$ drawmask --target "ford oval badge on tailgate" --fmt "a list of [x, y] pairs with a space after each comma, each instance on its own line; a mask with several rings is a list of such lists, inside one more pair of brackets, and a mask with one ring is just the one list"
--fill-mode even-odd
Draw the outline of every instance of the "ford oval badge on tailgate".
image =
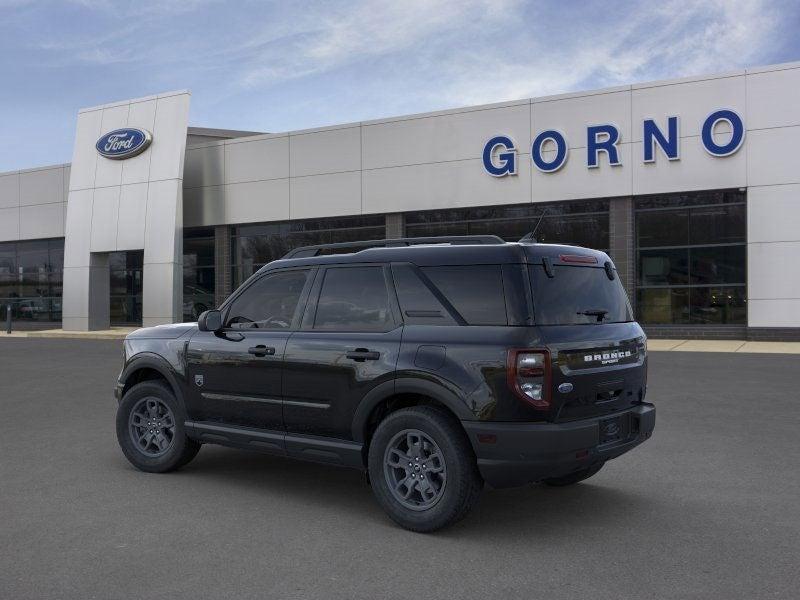
[[568, 393], [572, 391], [573, 389], [573, 384], [568, 382], [567, 382], [560, 384], [558, 387], [558, 391], [561, 393]]

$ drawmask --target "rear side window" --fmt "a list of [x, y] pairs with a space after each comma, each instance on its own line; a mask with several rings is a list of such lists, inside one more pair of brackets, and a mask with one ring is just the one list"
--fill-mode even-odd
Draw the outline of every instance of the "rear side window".
[[504, 326], [508, 324], [501, 267], [497, 265], [471, 265], [467, 266], [447, 266], [425, 267], [420, 269], [470, 325], [500, 325]]
[[383, 267], [350, 267], [330, 268], [326, 270], [317, 307], [313, 328], [318, 330], [339, 331], [388, 331], [393, 324]]
[[609, 279], [604, 268], [560, 265], [553, 267], [553, 278], [548, 277], [542, 265], [531, 265], [530, 269], [532, 282], [535, 319], [536, 325], [563, 325], [625, 322], [633, 320], [627, 296], [616, 273], [613, 280]]

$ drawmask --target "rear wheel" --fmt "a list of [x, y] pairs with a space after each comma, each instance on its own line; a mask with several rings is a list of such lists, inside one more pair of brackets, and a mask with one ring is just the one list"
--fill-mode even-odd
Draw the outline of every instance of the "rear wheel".
[[434, 407], [421, 406], [400, 410], [391, 414], [379, 424], [369, 448], [369, 474], [375, 496], [382, 507], [393, 520], [406, 529], [419, 532], [430, 532], [446, 526], [464, 517], [477, 501], [483, 486], [472, 450], [462, 430], [450, 415]]
[[200, 449], [200, 444], [186, 436], [184, 426], [186, 418], [182, 404], [178, 401], [169, 386], [160, 381], [150, 380], [135, 385], [126, 392], [118, 408], [116, 422], [118, 442], [126, 458], [138, 469], [149, 472], [168, 472], [179, 468], [191, 461]]
[[565, 476], [545, 479], [542, 481], [547, 485], [557, 487], [561, 487], [571, 485], [587, 479], [591, 477], [601, 470], [605, 463], [603, 462], [592, 466], [572, 473]]

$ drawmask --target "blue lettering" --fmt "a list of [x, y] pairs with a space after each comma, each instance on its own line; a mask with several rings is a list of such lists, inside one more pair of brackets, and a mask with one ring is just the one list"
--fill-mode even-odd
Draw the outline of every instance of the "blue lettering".
[[619, 160], [617, 145], [619, 141], [619, 131], [616, 126], [609, 124], [590, 126], [587, 129], [587, 166], [590, 168], [595, 168], [599, 166], [598, 157], [599, 152], [606, 152], [609, 158], [609, 161], [612, 166], [617, 166], [621, 164]]
[[[517, 171], [516, 164], [516, 149], [513, 141], [508, 136], [495, 136], [488, 141], [484, 148], [482, 157], [485, 170], [491, 175], [497, 177], [501, 177], [507, 175], [516, 175]], [[505, 151], [498, 152], [497, 157], [499, 164], [494, 164], [494, 157], [495, 151], [499, 148]]]
[[[546, 130], [537, 135], [532, 144], [531, 153], [532, 159], [537, 169], [543, 172], [548, 173], [554, 172], [560, 169], [566, 162], [568, 155], [568, 147], [564, 135], [560, 132], [556, 130]], [[542, 155], [542, 149], [544, 145], [548, 140], [553, 142], [556, 147], [556, 154], [552, 161], [545, 161]]]
[[675, 160], [679, 159], [679, 122], [677, 116], [672, 116], [667, 118], [667, 125], [668, 133], [666, 138], [658, 127], [653, 119], [645, 119], [643, 123], [643, 133], [644, 163], [655, 162], [655, 143], [661, 148], [669, 160]]
[[[741, 146], [744, 140], [745, 134], [745, 129], [741, 118], [735, 111], [728, 109], [720, 109], [710, 114], [703, 123], [701, 135], [703, 145], [707, 152], [713, 156], [718, 157], [728, 156], [736, 152]], [[728, 143], [721, 145], [716, 144], [713, 138], [713, 132], [716, 124], [721, 121], [725, 121], [730, 124], [732, 131], [732, 136]]]

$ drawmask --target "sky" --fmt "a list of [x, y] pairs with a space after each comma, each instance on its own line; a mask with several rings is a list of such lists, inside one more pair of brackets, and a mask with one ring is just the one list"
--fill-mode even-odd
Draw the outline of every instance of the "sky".
[[196, 126], [276, 132], [662, 79], [722, 72], [753, 66], [800, 60], [800, 2], [796, 0], [662, 0], [597, 2], [585, 0], [369, 0], [332, 1], [178, 0], [64, 0], [58, 1], [0, 0], [0, 172], [71, 161], [77, 109], [181, 88], [192, 91], [190, 124]]

